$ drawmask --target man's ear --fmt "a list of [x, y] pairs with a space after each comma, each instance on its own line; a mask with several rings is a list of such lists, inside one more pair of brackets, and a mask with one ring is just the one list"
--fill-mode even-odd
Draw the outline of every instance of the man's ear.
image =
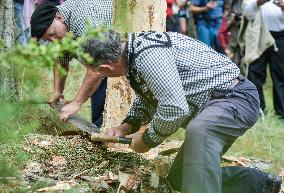
[[55, 20], [56, 19], [63, 21], [64, 21], [64, 19], [62, 15], [57, 12], [55, 16]]
[[104, 71], [112, 71], [113, 70], [113, 66], [108, 64], [103, 64], [99, 65], [98, 69], [100, 69], [98, 70], [103, 72]]

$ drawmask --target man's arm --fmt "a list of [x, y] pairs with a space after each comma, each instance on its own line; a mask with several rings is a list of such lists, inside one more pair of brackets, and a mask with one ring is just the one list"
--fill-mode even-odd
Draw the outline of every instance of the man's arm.
[[[53, 68], [54, 80], [54, 93], [50, 100], [49, 99], [49, 103], [52, 107], [57, 103], [58, 103], [60, 99], [63, 99], [64, 97], [63, 93], [66, 79], [68, 74], [69, 68], [69, 63], [72, 59], [74, 57], [67, 52], [64, 52], [64, 56], [63, 57], [59, 57], [55, 63]], [[59, 68], [59, 66], [65, 70], [65, 74], [61, 74], [58, 72], [60, 72], [58, 68]]]
[[123, 123], [129, 123], [132, 127], [131, 133], [127, 133], [129, 134], [137, 132], [141, 127], [147, 125], [152, 119], [156, 111], [156, 109], [155, 109], [144, 101], [139, 95], [136, 95], [136, 97], [126, 117], [123, 121]]
[[60, 116], [62, 120], [66, 120], [69, 116], [79, 111], [81, 107], [81, 106], [94, 92], [98, 87], [103, 77], [97, 72], [94, 72], [88, 69], [87, 70], [83, 83], [74, 100], [69, 103], [62, 108]]
[[120, 126], [107, 129], [105, 133], [106, 134], [112, 136], [123, 136], [135, 133], [136, 132], [143, 126], [147, 125], [151, 121], [156, 110], [151, 106], [145, 103], [140, 97], [141, 96], [136, 95], [136, 97], [128, 113]]
[[172, 50], [165, 48], [153, 48], [143, 52], [139, 57], [138, 69], [139, 73], [143, 76], [143, 80], [145, 80], [148, 87], [154, 95], [158, 101], [156, 111], [149, 125], [149, 128], [145, 130], [143, 136], [143, 140], [146, 145], [150, 148], [158, 146], [167, 137], [173, 134], [180, 127], [187, 117], [191, 114], [191, 110], [188, 104], [182, 82], [174, 60]]
[[97, 72], [92, 71], [88, 69], [87, 69], [85, 77], [83, 83], [74, 100], [77, 103], [81, 105], [93, 94], [98, 87], [103, 77]]
[[197, 14], [204, 13], [216, 7], [217, 5], [217, 1], [211, 1], [213, 0], [209, 1], [205, 6], [198, 6], [194, 4], [194, 2], [192, 2], [192, 4], [190, 6], [190, 12], [194, 14]]
[[[52, 106], [59, 102], [60, 98], [64, 98], [63, 92], [64, 90], [65, 83], [69, 69], [69, 62], [67, 63], [61, 64], [55, 63], [53, 68], [54, 82], [54, 93], [52, 97], [49, 101], [49, 104]], [[58, 65], [62, 65], [60, 66], [65, 70], [66, 74], [64, 75], [59, 74]]]

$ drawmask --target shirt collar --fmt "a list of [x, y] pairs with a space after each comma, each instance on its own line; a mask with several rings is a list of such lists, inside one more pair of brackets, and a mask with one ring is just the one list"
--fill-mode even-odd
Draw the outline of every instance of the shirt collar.
[[128, 76], [129, 71], [133, 61], [134, 51], [133, 43], [135, 39], [135, 33], [128, 33], [127, 43], [126, 50], [126, 55], [127, 63], [126, 61], [127, 74]]

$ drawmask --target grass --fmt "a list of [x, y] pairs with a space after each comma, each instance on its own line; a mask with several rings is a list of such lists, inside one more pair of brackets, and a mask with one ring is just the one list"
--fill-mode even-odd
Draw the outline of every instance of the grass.
[[260, 118], [253, 128], [249, 130], [241, 137], [240, 137], [227, 153], [229, 155], [247, 157], [255, 157], [272, 161], [274, 165], [271, 171], [278, 173], [281, 168], [283, 171], [284, 165], [284, 148], [283, 144], [284, 136], [284, 126], [280, 124], [278, 118], [274, 115], [272, 93], [272, 83], [270, 77], [268, 77], [268, 80], [265, 85], [264, 92], [268, 110], [267, 114]]

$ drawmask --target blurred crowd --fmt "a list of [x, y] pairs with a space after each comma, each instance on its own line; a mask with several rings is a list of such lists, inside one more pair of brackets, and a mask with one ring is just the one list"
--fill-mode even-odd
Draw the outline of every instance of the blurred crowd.
[[197, 39], [213, 48], [218, 52], [227, 56], [239, 66], [241, 74], [245, 76], [256, 85], [260, 96], [261, 108], [265, 114], [266, 108], [263, 90], [263, 85], [265, 82], [267, 74], [267, 67], [268, 65], [273, 84], [273, 102], [275, 113], [284, 124], [284, 0], [167, 0], [167, 31], [173, 31], [185, 34]]
[[235, 62], [240, 64], [240, 51], [238, 47], [238, 34], [242, 17], [242, 13], [241, 8], [242, 4], [242, 0], [180, 0], [167, 0], [167, 31], [173, 31], [185, 34], [198, 39], [204, 43], [214, 48], [215, 50], [232, 58], [235, 56]]

